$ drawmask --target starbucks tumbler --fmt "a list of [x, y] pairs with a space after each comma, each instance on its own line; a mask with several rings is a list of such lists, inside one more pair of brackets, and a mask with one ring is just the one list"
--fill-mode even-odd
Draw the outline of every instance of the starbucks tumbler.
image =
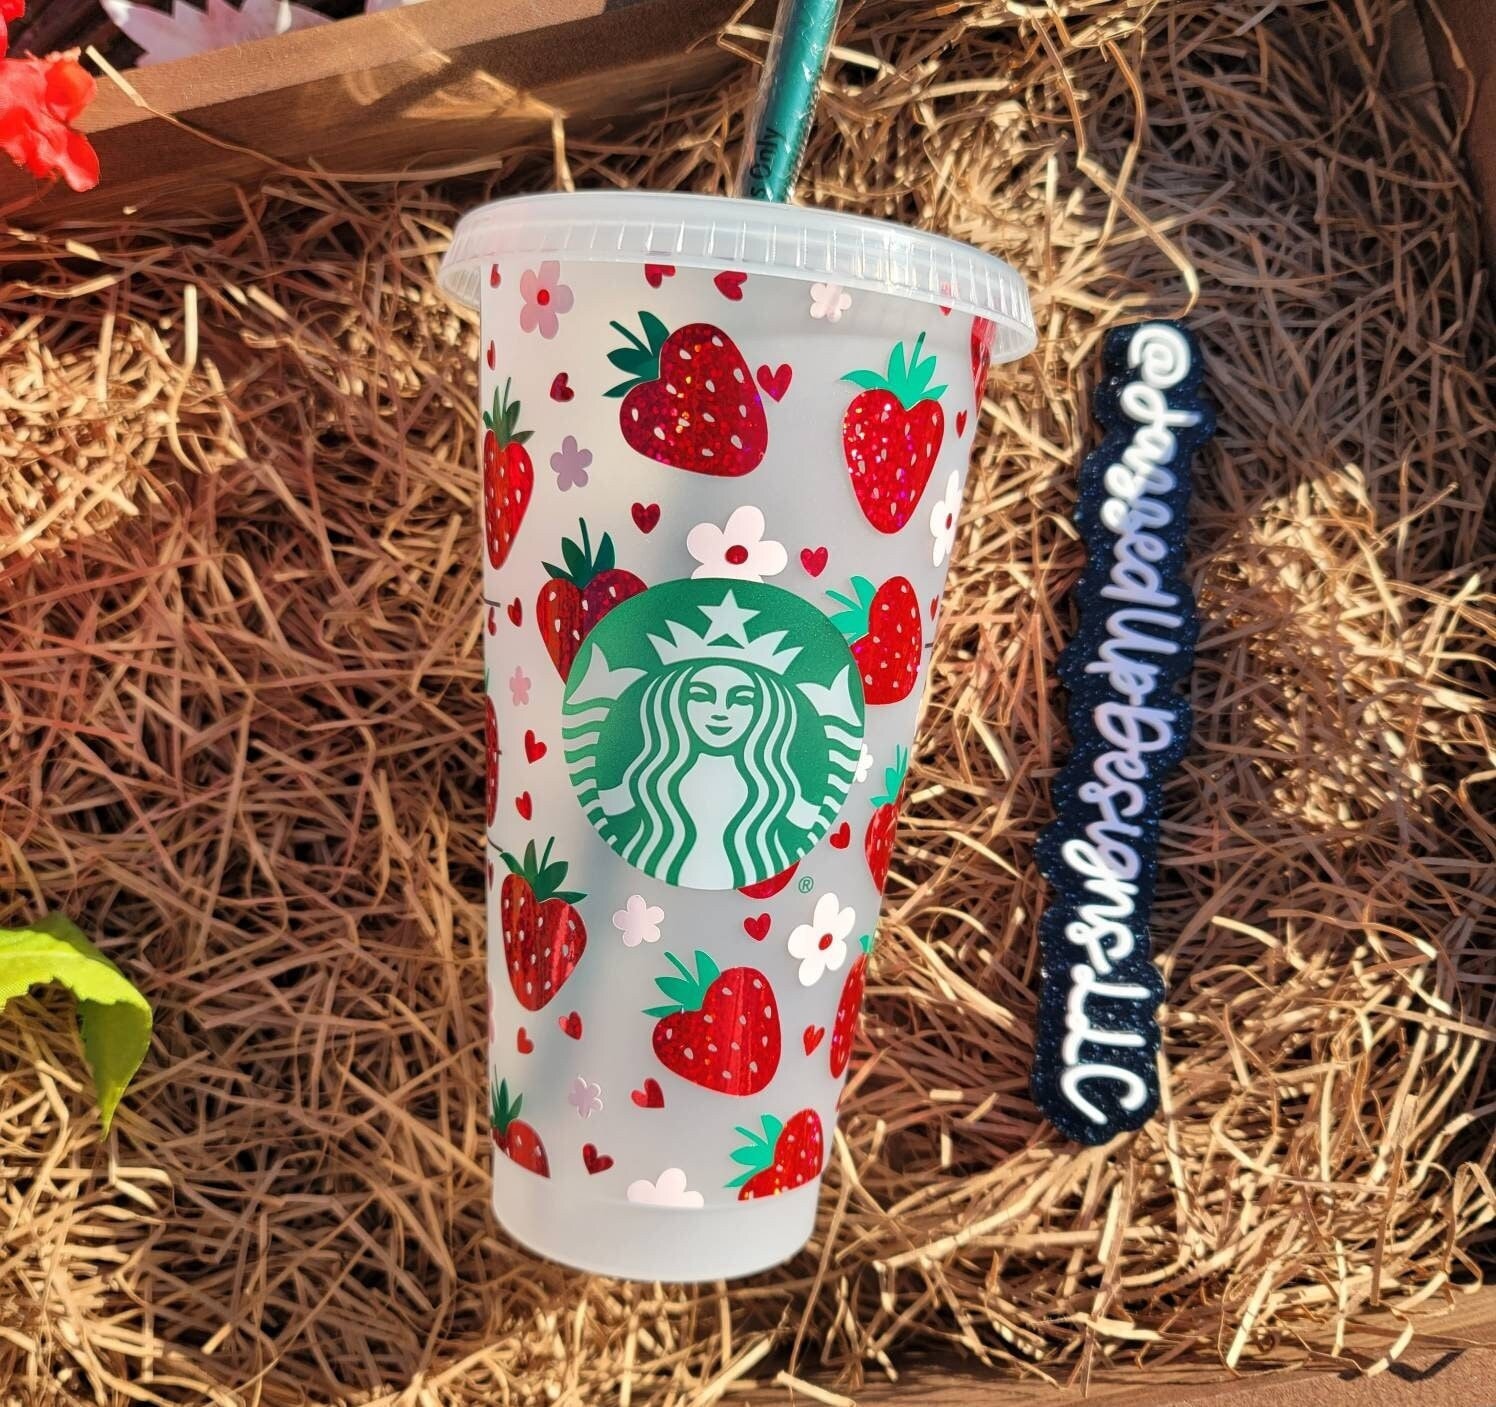
[[1010, 361], [1035, 339], [1023, 282], [1004, 262], [953, 241], [865, 218], [718, 198], [629, 192], [551, 195], [498, 201], [463, 218], [441, 272], [447, 292], [480, 312], [490, 999], [489, 1091], [496, 1215], [516, 1240], [562, 1263], [644, 1280], [700, 1280], [745, 1274], [783, 1260], [807, 1241], [855, 1031], [927, 662], [989, 360]]

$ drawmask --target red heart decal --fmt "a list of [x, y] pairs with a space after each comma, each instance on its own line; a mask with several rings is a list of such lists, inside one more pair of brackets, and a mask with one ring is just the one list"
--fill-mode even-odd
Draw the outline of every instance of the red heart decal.
[[666, 264], [657, 264], [645, 263], [644, 268], [644, 276], [651, 287], [658, 289], [665, 277], [675, 276], [676, 271], [675, 266]]
[[491, 266], [489, 281], [491, 287], [496, 287], [500, 286], [501, 280], [500, 273], [496, 264]]
[[829, 556], [828, 549], [824, 546], [813, 549], [804, 547], [801, 551], [800, 558], [803, 569], [812, 577], [818, 577], [824, 570], [827, 564]]
[[940, 311], [943, 316], [949, 316], [952, 310], [950, 306], [944, 305], [938, 305]]
[[631, 1097], [636, 1106], [643, 1108], [664, 1108], [664, 1099], [662, 1090], [656, 1078], [650, 1077], [645, 1080], [641, 1089], [631, 1091]]
[[747, 277], [746, 273], [738, 271], [723, 271], [715, 276], [714, 283], [721, 294], [731, 301], [741, 301], [743, 294], [743, 287]]
[[554, 401], [562, 403], [572, 401], [576, 392], [570, 387], [568, 375], [564, 370], [556, 375], [550, 387], [550, 398]]
[[582, 1147], [583, 1160], [589, 1174], [595, 1175], [609, 1170], [614, 1164], [614, 1159], [608, 1155], [600, 1154], [595, 1145], [588, 1143]]
[[762, 913], [756, 916], [750, 917], [744, 920], [743, 926], [748, 935], [755, 941], [763, 941], [768, 935], [771, 925], [771, 916], [767, 913]]
[[767, 365], [760, 366], [755, 374], [760, 388], [776, 402], [780, 401], [790, 386], [793, 374], [790, 364], [782, 364], [776, 369], [772, 369]]
[[845, 821], [829, 836], [829, 842], [832, 847], [838, 849], [846, 849], [850, 842], [851, 832], [850, 824]]
[[581, 1017], [575, 1010], [558, 1019], [558, 1024], [563, 1033], [573, 1040], [580, 1040], [583, 1033], [583, 1026]]
[[534, 1042], [528, 1035], [523, 1025], [517, 1030], [516, 1043], [518, 1053], [527, 1055], [534, 1051]]
[[523, 608], [520, 598], [516, 597], [506, 609], [511, 623], [517, 627], [522, 624]]
[[494, 369], [496, 364], [496, 351], [494, 342], [490, 340], [487, 346], [486, 353], [486, 359], [487, 365], [490, 370]]
[[515, 803], [518, 813], [524, 820], [528, 821], [532, 818], [533, 804], [530, 793], [526, 790], [517, 798]]
[[636, 526], [643, 534], [650, 534], [659, 523], [661, 512], [660, 505], [656, 503], [644, 504], [636, 501], [631, 508], [633, 520]]
[[496, 634], [497, 628], [497, 616], [494, 608], [490, 606], [487, 613], [487, 628], [490, 635]]
[[929, 607], [931, 619], [935, 619], [939, 611], [940, 601], [939, 597], [932, 597], [930, 603]]
[[533, 730], [527, 730], [525, 736], [525, 750], [528, 761], [533, 764], [543, 758], [548, 750], [546, 744], [538, 739]]
[[968, 417], [967, 411], [963, 409], [958, 412], [955, 418], [955, 425], [958, 438], [964, 435]]
[[820, 1044], [825, 1035], [825, 1027], [811, 1025], [806, 1027], [803, 1036], [804, 1049], [807, 1056], [813, 1054]]

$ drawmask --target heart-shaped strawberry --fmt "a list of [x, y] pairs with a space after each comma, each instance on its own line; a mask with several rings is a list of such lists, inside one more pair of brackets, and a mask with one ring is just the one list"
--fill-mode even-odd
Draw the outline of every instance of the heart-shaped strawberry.
[[740, 271], [724, 271], [717, 274], [713, 281], [719, 292], [730, 301], [741, 301], [747, 274]]
[[674, 265], [645, 263], [644, 268], [644, 276], [650, 287], [657, 289], [661, 286], [663, 279], [667, 277], [672, 277], [677, 273]]
[[527, 760], [532, 764], [537, 762], [545, 756], [548, 750], [547, 745], [542, 741], [538, 739], [533, 729], [526, 731], [524, 742]]
[[529, 1036], [525, 1028], [521, 1026], [517, 1030], [516, 1045], [519, 1054], [527, 1055], [533, 1052], [534, 1048], [533, 1040]]
[[558, 1018], [558, 1026], [565, 1035], [574, 1040], [581, 1040], [583, 1032], [583, 1022], [578, 1012], [573, 1011], [562, 1017]]
[[533, 815], [533, 801], [530, 793], [527, 789], [519, 795], [515, 800], [516, 809], [521, 818], [527, 821], [531, 820]]
[[665, 1103], [661, 1086], [654, 1077], [649, 1077], [644, 1080], [642, 1088], [631, 1091], [631, 1099], [636, 1106], [647, 1109], [663, 1108]]
[[829, 556], [828, 550], [824, 545], [816, 548], [802, 548], [800, 558], [804, 570], [813, 578], [818, 577], [824, 570], [828, 562]]
[[757, 942], [763, 941], [768, 935], [771, 925], [771, 916], [767, 912], [744, 919], [743, 926], [748, 936]]
[[791, 366], [785, 363], [772, 370], [768, 365], [761, 365], [756, 371], [756, 379], [761, 389], [777, 403], [789, 389], [793, 375]]
[[540, 1011], [564, 985], [584, 954], [587, 938], [585, 926], [575, 905], [586, 896], [561, 889], [569, 868], [565, 862], [551, 860], [552, 840], [539, 857], [532, 839], [522, 858], [501, 851], [501, 857], [510, 871], [501, 888], [500, 918], [506, 964], [514, 995], [527, 1010]]
[[600, 1153], [594, 1144], [588, 1143], [582, 1147], [582, 1153], [584, 1164], [589, 1174], [595, 1175], [605, 1172], [614, 1166], [614, 1160], [612, 1156]]
[[615, 321], [612, 325], [628, 343], [609, 354], [609, 361], [627, 377], [604, 394], [622, 400], [619, 425], [626, 441], [641, 455], [672, 467], [716, 477], [734, 477], [749, 473], [761, 463], [767, 448], [768, 430], [761, 396], [741, 352], [724, 331], [708, 323], [691, 323], [672, 332], [652, 313], [640, 312], [642, 338]]
[[823, 1026], [810, 1025], [805, 1028], [802, 1039], [806, 1056], [812, 1055], [819, 1046], [825, 1035], [825, 1030]]
[[634, 502], [631, 511], [634, 523], [641, 533], [647, 534], [651, 533], [660, 521], [661, 509], [658, 503], [645, 504], [640, 502]]
[[851, 836], [851, 830], [849, 822], [843, 821], [839, 827], [829, 835], [828, 839], [831, 846], [836, 849], [845, 849], [849, 844]]
[[561, 403], [569, 402], [574, 398], [575, 392], [569, 383], [568, 373], [562, 371], [555, 376], [550, 387], [550, 398], [554, 401]]
[[507, 607], [507, 614], [512, 624], [518, 627], [522, 624], [523, 609], [521, 600], [516, 596]]

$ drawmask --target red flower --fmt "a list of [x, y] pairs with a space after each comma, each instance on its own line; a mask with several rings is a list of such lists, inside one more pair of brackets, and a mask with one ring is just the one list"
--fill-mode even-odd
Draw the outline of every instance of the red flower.
[[41, 58], [30, 56], [19, 58], [6, 57], [8, 39], [6, 26], [23, 15], [25, 0], [0, 0], [0, 147], [17, 163], [41, 179], [60, 175], [75, 192], [95, 187], [100, 173], [97, 156], [86, 137], [70, 128], [95, 93], [95, 80], [77, 62], [77, 50]]

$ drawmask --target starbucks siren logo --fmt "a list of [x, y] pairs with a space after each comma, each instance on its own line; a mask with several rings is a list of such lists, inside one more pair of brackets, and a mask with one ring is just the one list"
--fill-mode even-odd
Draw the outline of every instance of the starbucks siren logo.
[[781, 588], [750, 582], [692, 578], [664, 583], [618, 605], [586, 636], [570, 674], [563, 708], [565, 756], [574, 790], [587, 817], [614, 852], [656, 879], [692, 889], [725, 890], [762, 881], [796, 864], [832, 827], [853, 783], [864, 731], [864, 700], [856, 665], [838, 629], [815, 607]]

